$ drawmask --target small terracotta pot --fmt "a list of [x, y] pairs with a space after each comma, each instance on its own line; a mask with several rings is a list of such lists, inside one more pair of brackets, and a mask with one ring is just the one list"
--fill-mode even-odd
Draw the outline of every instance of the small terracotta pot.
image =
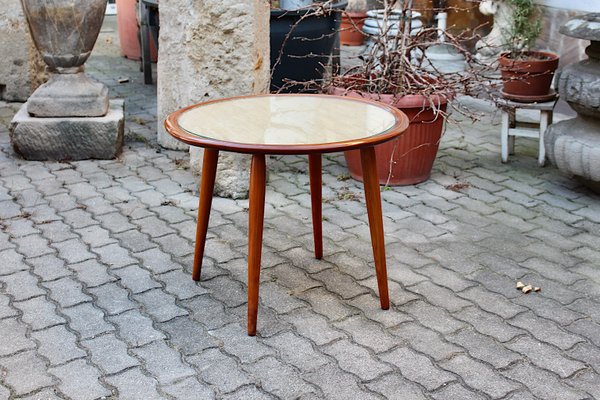
[[553, 80], [554, 73], [558, 67], [559, 61], [558, 55], [548, 52], [532, 51], [525, 53], [532, 56], [532, 58], [521, 60], [509, 58], [509, 53], [502, 53], [499, 58], [501, 73], [503, 81], [503, 95], [508, 98], [523, 99], [527, 99], [531, 101], [540, 101], [546, 98], [550, 92], [550, 88]]
[[367, 17], [366, 12], [345, 12], [342, 17], [340, 35], [340, 43], [343, 45], [358, 46], [363, 44], [364, 39], [364, 35], [362, 32], [362, 28]]
[[[384, 185], [399, 186], [416, 184], [429, 179], [443, 130], [444, 118], [434, 109], [432, 105], [440, 111], [446, 111], [447, 99], [441, 96], [432, 96], [428, 98], [421, 95], [409, 95], [400, 97], [389, 94], [373, 94], [347, 90], [342, 88], [333, 88], [330, 93], [336, 95], [372, 99], [396, 107], [405, 113], [410, 120], [410, 124], [406, 132], [397, 139], [375, 146], [379, 184]], [[344, 152], [348, 168], [351, 175], [356, 180], [363, 181], [362, 170], [359, 150]]]

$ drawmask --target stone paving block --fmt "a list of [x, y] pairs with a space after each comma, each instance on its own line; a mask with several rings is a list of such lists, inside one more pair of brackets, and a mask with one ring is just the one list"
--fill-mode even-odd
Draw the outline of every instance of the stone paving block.
[[595, 346], [600, 346], [600, 325], [586, 319], [583, 319], [576, 321], [565, 328], [570, 331], [578, 334], [586, 338], [592, 342]]
[[299, 294], [298, 297], [308, 302], [312, 310], [326, 317], [331, 321], [334, 321], [342, 319], [357, 313], [356, 310], [354, 310], [345, 305], [336, 294], [333, 294], [323, 288], [314, 288]]
[[361, 389], [358, 385], [356, 381], [351, 374], [345, 372], [332, 364], [327, 364], [316, 371], [305, 375], [305, 379], [318, 386], [322, 391], [325, 398], [335, 400], [342, 400], [352, 398], [358, 398], [368, 400], [376, 399], [380, 397]]
[[457, 318], [470, 324], [480, 333], [490, 336], [501, 342], [506, 342], [517, 336], [526, 333], [522, 330], [510, 325], [501, 318], [496, 315], [486, 312], [476, 307], [470, 307], [453, 314]]
[[130, 256], [128, 251], [122, 247], [116, 244], [112, 244], [97, 248], [93, 248], [92, 251], [100, 256], [100, 260], [109, 267], [114, 268], [119, 268], [128, 265], [134, 264], [139, 261]]
[[310, 277], [305, 273], [297, 268], [290, 267], [289, 265], [281, 265], [264, 271], [264, 276], [269, 279], [293, 291], [294, 294], [303, 292], [310, 289], [322, 286], [322, 283]]
[[404, 379], [397, 374], [389, 374], [365, 385], [366, 387], [375, 392], [381, 393], [386, 399], [393, 400], [403, 400], [407, 399], [416, 400], [424, 400], [426, 398], [418, 385]]
[[133, 222], [140, 228], [141, 232], [153, 238], [167, 235], [168, 234], [175, 233], [175, 230], [170, 227], [166, 222], [156, 217], [146, 217], [148, 218], [138, 219]]
[[538, 316], [544, 318], [549, 319], [563, 325], [568, 325], [577, 320], [584, 317], [585, 312], [581, 313], [580, 312], [572, 311], [551, 299], [545, 298], [546, 292], [550, 292], [553, 288], [544, 286], [542, 296], [522, 296], [515, 300], [515, 302], [529, 308], [531, 310]]
[[55, 305], [44, 297], [40, 296], [25, 301], [13, 303], [13, 306], [23, 312], [22, 321], [30, 325], [33, 330], [38, 330], [66, 322], [65, 319], [56, 314], [56, 309]]
[[47, 205], [39, 205], [27, 208], [22, 211], [30, 215], [27, 217], [37, 224], [43, 224], [54, 221], [61, 220], [61, 217], [56, 213], [54, 209]]
[[582, 342], [564, 353], [574, 359], [579, 360], [585, 363], [590, 366], [598, 373], [600, 373], [600, 349], [588, 342]]
[[88, 364], [83, 360], [77, 360], [58, 367], [50, 368], [49, 372], [59, 378], [61, 383], [58, 386], [63, 393], [73, 399], [87, 399], [91, 400], [104, 397], [108, 397], [112, 394], [110, 390], [100, 384], [99, 380], [100, 376], [100, 372], [95, 368]]
[[491, 293], [478, 286], [471, 288], [459, 293], [459, 296], [469, 300], [477, 305], [484, 310], [495, 314], [505, 319], [513, 317], [519, 313], [527, 310], [523, 307], [518, 305], [508, 300], [503, 296]]
[[58, 243], [63, 242], [70, 239], [78, 239], [78, 237], [73, 231], [71, 227], [62, 221], [54, 221], [38, 225], [39, 229], [43, 232], [44, 237], [50, 238], [50, 243]]
[[164, 398], [158, 393], [156, 388], [157, 382], [156, 378], [148, 377], [141, 372], [139, 368], [133, 368], [116, 375], [106, 378], [107, 383], [113, 386], [117, 389], [120, 398], [136, 400], [157, 400]]
[[445, 335], [452, 333], [466, 326], [463, 322], [455, 318], [443, 309], [438, 307], [432, 306], [423, 301], [415, 301], [402, 307], [402, 311], [406, 312], [428, 328], [435, 330]]
[[132, 347], [138, 347], [147, 344], [156, 340], [161, 340], [166, 338], [165, 334], [154, 328], [152, 319], [143, 315], [137, 310], [131, 310], [117, 315], [108, 317], [109, 321], [117, 325], [119, 337], [123, 339]]
[[218, 277], [203, 282], [202, 286], [208, 289], [212, 296], [219, 301], [223, 303], [228, 307], [237, 307], [247, 302], [247, 291], [241, 284], [227, 277]]
[[297, 336], [290, 332], [284, 332], [268, 338], [264, 340], [267, 345], [276, 349], [284, 362], [292, 365], [304, 372], [313, 371], [330, 362], [331, 360], [316, 349], [313, 346], [307, 339]]
[[[269, 308], [263, 307], [259, 307], [257, 326], [257, 330], [261, 338], [267, 338], [285, 331], [293, 329], [292, 325], [285, 321]], [[242, 325], [247, 318], [247, 306], [245, 304], [229, 310], [237, 316], [236, 321]]]
[[4, 338], [0, 342], [0, 357], [6, 356], [12, 354], [25, 350], [34, 349], [36, 346], [35, 342], [28, 338], [26, 334], [27, 326], [12, 318], [8, 319], [2, 320], [0, 324], [0, 337]]
[[246, 386], [240, 389], [233, 393], [224, 395], [222, 400], [235, 400], [239, 399], [258, 400], [273, 400], [277, 398], [273, 395], [269, 394], [259, 389], [256, 386], [252, 385], [250, 386]]
[[9, 201], [4, 201], [0, 202], [0, 219], [4, 220], [21, 216], [22, 215], [21, 206], [10, 199]]
[[594, 398], [600, 398], [600, 375], [591, 371], [587, 370], [577, 374], [573, 377], [568, 380], [567, 383], [577, 390], [583, 390], [585, 391]]
[[40, 230], [34, 226], [33, 222], [27, 219], [19, 218], [15, 218], [17, 219], [3, 220], [0, 223], [3, 227], [4, 231], [10, 234], [11, 237], [15, 238], [22, 237], [38, 233], [39, 235]]
[[142, 259], [143, 265], [145, 268], [149, 269], [155, 273], [155, 274], [159, 274], [181, 268], [181, 266], [174, 262], [169, 254], [158, 248], [154, 248], [134, 254], [135, 257]]
[[396, 337], [395, 344], [408, 346], [413, 349], [419, 352], [427, 355], [437, 361], [451, 357], [453, 355], [462, 351], [462, 349], [444, 340], [442, 336], [432, 330], [425, 328], [414, 322], [409, 322], [400, 325], [394, 328], [389, 332]]
[[443, 386], [456, 379], [453, 375], [438, 368], [426, 357], [408, 348], [401, 347], [396, 349], [389, 353], [381, 355], [378, 357], [388, 363], [393, 365], [399, 369], [402, 376], [411, 381], [418, 383], [431, 391]]
[[86, 211], [96, 217], [101, 215], [108, 214], [112, 213], [117, 211], [117, 208], [114, 207], [111, 202], [102, 197], [95, 197], [79, 201], [81, 205], [84, 206]]
[[[469, 275], [468, 279], [479, 283], [483, 286], [483, 290], [494, 292], [503, 296], [513, 302], [515, 298], [523, 297], [523, 293], [514, 289], [516, 289], [516, 281], [504, 275], [498, 274], [486, 268], [475, 272]], [[528, 283], [533, 281], [526, 280]], [[524, 278], [520, 278], [519, 280], [524, 280]], [[538, 286], [537, 282], [535, 286]]]
[[163, 287], [158, 282], [154, 280], [149, 272], [136, 265], [131, 265], [114, 271], [114, 274], [120, 277], [120, 284], [126, 289], [135, 294], [147, 291], [151, 289], [159, 288]]
[[511, 343], [503, 345], [488, 336], [481, 334], [474, 330], [470, 329], [465, 329], [447, 337], [450, 342], [455, 343], [464, 348], [468, 354], [472, 357], [490, 364], [495, 368], [499, 369], [504, 368], [524, 357], [506, 348], [507, 347], [511, 348]]
[[101, 286], [89, 289], [89, 291], [96, 299], [94, 303], [98, 306], [106, 311], [110, 315], [114, 315], [137, 307], [129, 298], [129, 295], [127, 291], [115, 283], [111, 282]]
[[136, 230], [130, 230], [125, 232], [114, 234], [113, 237], [119, 240], [120, 244], [124, 247], [128, 249], [132, 252], [139, 252], [147, 250], [158, 246], [152, 242], [148, 236]]
[[471, 391], [466, 389], [462, 385], [457, 383], [453, 383], [448, 385], [431, 396], [436, 400], [456, 399], [467, 400], [482, 400], [486, 398], [482, 395]]
[[48, 359], [51, 365], [55, 365], [62, 364], [75, 359], [86, 357], [85, 351], [78, 347], [76, 343], [77, 338], [74, 334], [66, 329], [65, 325], [59, 325], [39, 331], [31, 333], [32, 338], [39, 342], [38, 353]]
[[[220, 328], [227, 324], [234, 322], [239, 322], [238, 318], [225, 311], [224, 305], [220, 302], [207, 295], [203, 295], [180, 303], [191, 311], [193, 319], [203, 324], [207, 329], [212, 330]], [[260, 312], [261, 308], [259, 306], [259, 322], [260, 320]]]
[[191, 275], [188, 274], [180, 270], [174, 270], [154, 277], [163, 282], [166, 286], [166, 291], [176, 296], [180, 300], [186, 300], [196, 296], [205, 294], [210, 292], [209, 290], [198, 283], [192, 280]]
[[156, 377], [161, 384], [170, 384], [185, 377], [195, 375], [195, 371], [193, 369], [182, 362], [181, 355], [175, 350], [169, 347], [163, 341], [157, 341], [132, 350], [134, 354], [144, 360], [144, 366], [152, 375]]
[[[98, 190], [106, 199], [112, 203], [116, 203], [127, 202], [134, 200], [136, 198], [130, 193], [125, 189], [121, 187], [117, 186], [112, 186], [107, 188], [102, 188]], [[124, 174], [131, 174], [131, 172], [124, 167]], [[112, 171], [107, 171], [108, 173], [112, 175]], [[120, 173], [117, 177], [122, 175]]]
[[[32, 395], [21, 397], [19, 397], [19, 400], [62, 400], [62, 398], [58, 396], [58, 389], [52, 388], [43, 389], [39, 391]], [[2, 389], [0, 386], [0, 396], [2, 393]], [[8, 395], [5, 397], [8, 398]]]
[[167, 394], [177, 399], [186, 399], [196, 398], [209, 400], [215, 398], [215, 394], [213, 390], [194, 378], [187, 378], [182, 381], [172, 385], [166, 386], [162, 386], [161, 389]]
[[26, 351], [7, 357], [0, 358], [0, 367], [6, 372], [3, 375], [3, 383], [11, 387], [17, 396], [26, 394], [32, 391], [53, 385], [54, 381], [50, 375], [46, 372], [46, 366], [42, 360], [36, 355], [35, 351]]
[[115, 374], [123, 370], [139, 365], [139, 361], [130, 356], [127, 351], [128, 349], [127, 344], [117, 338], [111, 333], [90, 339], [81, 341], [81, 345], [89, 350], [92, 362], [108, 374]]
[[204, 327], [199, 323], [187, 317], [180, 317], [164, 323], [158, 324], [159, 329], [165, 332], [169, 335], [169, 341], [172, 347], [187, 356], [190, 355], [200, 353], [206, 349], [219, 346], [219, 342], [209, 335]]
[[60, 215], [63, 216], [65, 223], [70, 226], [74, 229], [79, 229], [87, 227], [98, 224], [98, 222], [92, 218], [90, 214], [87, 211], [83, 210], [81, 206], [77, 204], [76, 208], [68, 211], [60, 212]]
[[513, 380], [518, 381], [525, 385], [533, 394], [539, 398], [550, 399], [562, 399], [567, 400], [574, 399], [584, 399], [589, 396], [578, 390], [574, 389], [563, 383], [553, 374], [535, 367], [528, 363], [519, 363], [502, 372], [502, 374]]
[[28, 265], [23, 262], [23, 256], [19, 254], [13, 249], [7, 249], [0, 252], [0, 259], [3, 260], [0, 270], [0, 276], [12, 274], [16, 272], [28, 270], [29, 269]]
[[110, 236], [110, 232], [99, 225], [92, 225], [87, 227], [75, 230], [81, 237], [83, 242], [93, 248], [105, 246], [109, 244], [116, 243], [117, 241], [116, 239]]
[[0, 283], [4, 283], [5, 288], [3, 292], [11, 296], [14, 301], [21, 301], [45, 294], [43, 290], [37, 286], [38, 284], [38, 279], [28, 271], [21, 271], [8, 275], [0, 276]]
[[316, 393], [317, 389], [303, 380], [300, 375], [291, 367], [279, 361], [272, 357], [265, 357], [249, 365], [243, 367], [256, 378], [258, 384], [265, 390], [281, 398], [297, 398], [304, 394], [312, 393]]
[[110, 282], [114, 282], [118, 279], [108, 274], [107, 267], [103, 265], [94, 259], [95, 260], [88, 260], [81, 263], [71, 264], [69, 267], [76, 272], [77, 279], [85, 284], [87, 288], [92, 288], [100, 286]]
[[82, 243], [80, 239], [72, 239], [59, 243], [54, 243], [53, 245], [58, 251], [59, 257], [65, 259], [69, 263], [76, 263], [84, 261], [95, 257], [95, 255], [88, 250], [86, 245]]
[[17, 316], [18, 314], [17, 310], [9, 305], [9, 303], [10, 299], [6, 295], [2, 294], [0, 294], [0, 320], [3, 319], [10, 317]]
[[93, 300], [90, 296], [84, 293], [82, 285], [78, 282], [69, 277], [65, 277], [55, 281], [42, 283], [48, 289], [50, 298], [59, 303], [61, 307], [72, 307], [70, 306]]
[[397, 339], [386, 332], [376, 323], [360, 315], [356, 315], [337, 322], [333, 323], [334, 327], [345, 331], [352, 340], [358, 344], [367, 348], [376, 353], [386, 351], [397, 345], [398, 343]]
[[13, 239], [13, 243], [17, 245], [18, 252], [27, 258], [36, 257], [56, 252], [48, 246], [48, 241], [40, 236], [38, 235], [30, 235], [30, 236], [19, 238]]
[[175, 304], [175, 297], [166, 293], [159, 289], [155, 289], [140, 294], [134, 295], [134, 299], [139, 302], [144, 306], [146, 312], [159, 322], [165, 322], [179, 316], [188, 315], [189, 312]]
[[[512, 325], [521, 328], [529, 332], [540, 341], [552, 344], [563, 350], [567, 350], [576, 344], [583, 341], [582, 338], [563, 329], [557, 324], [549, 320], [541, 318], [530, 312], [525, 312], [508, 321]], [[579, 322], [576, 322], [565, 329], [573, 330], [573, 326]]]
[[209, 331], [210, 335], [223, 342], [223, 349], [228, 353], [236, 356], [244, 363], [249, 363], [254, 362], [260, 358], [269, 355], [274, 355], [274, 350], [269, 347], [264, 345], [260, 340], [255, 337], [246, 336], [246, 331], [239, 324], [230, 324], [216, 330]]
[[[194, 249], [187, 241], [183, 240], [176, 235], [172, 234], [156, 238], [154, 241], [160, 245], [163, 250], [168, 250], [173, 256], [180, 257], [188, 255], [193, 253]], [[210, 253], [207, 251], [206, 255], [213, 257], [215, 253]], [[210, 247], [207, 243], [206, 250], [210, 249]]]
[[448, 289], [438, 286], [430, 281], [425, 281], [410, 287], [407, 289], [419, 295], [435, 306], [446, 308], [448, 311], [453, 312], [457, 311], [465, 307], [472, 305], [472, 303], [464, 300], [454, 294], [454, 292]]
[[135, 226], [128, 222], [127, 217], [118, 213], [110, 213], [108, 214], [97, 215], [96, 218], [101, 224], [104, 228], [108, 229], [112, 233], [119, 233], [124, 232], [128, 230], [135, 229]]
[[320, 350], [337, 360], [337, 363], [340, 368], [357, 376], [363, 381], [372, 380], [392, 370], [389, 365], [383, 363], [372, 356], [369, 351], [362, 347], [352, 343], [347, 340], [342, 339], [322, 348]]
[[216, 387], [220, 393], [227, 393], [232, 392], [241, 387], [252, 383], [253, 379], [243, 370], [239, 367], [233, 358], [225, 355], [218, 349], [208, 349], [200, 354], [186, 358], [189, 363], [197, 367], [203, 380]]
[[90, 338], [106, 332], [114, 331], [114, 328], [104, 320], [104, 313], [90, 304], [92, 303], [84, 303], [68, 309], [63, 310], [63, 312], [69, 319], [68, 326], [74, 331], [78, 332], [82, 339]]
[[500, 398], [515, 390], [520, 389], [518, 384], [496, 374], [493, 369], [485, 364], [474, 360], [464, 355], [458, 355], [447, 361], [440, 363], [442, 367], [453, 372], [462, 377], [466, 384], [475, 389], [483, 392], [493, 398]]

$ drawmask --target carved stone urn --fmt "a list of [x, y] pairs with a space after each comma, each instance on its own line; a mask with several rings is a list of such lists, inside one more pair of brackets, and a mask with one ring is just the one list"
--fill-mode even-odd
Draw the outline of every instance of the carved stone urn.
[[585, 49], [589, 59], [567, 66], [557, 74], [557, 85], [559, 93], [578, 114], [576, 118], [564, 121], [551, 125], [545, 133], [546, 151], [551, 162], [564, 172], [576, 176], [587, 185], [596, 191], [600, 191], [600, 13], [594, 13], [573, 18], [560, 28], [560, 32], [569, 36], [591, 41], [591, 45]]
[[27, 109], [30, 115], [37, 117], [96, 117], [106, 115], [109, 107], [108, 90], [105, 85], [91, 80], [84, 73], [84, 64], [90, 55], [102, 26], [107, 0], [20, 0], [27, 20], [33, 40], [51, 75], [49, 81], [37, 89], [29, 99]]

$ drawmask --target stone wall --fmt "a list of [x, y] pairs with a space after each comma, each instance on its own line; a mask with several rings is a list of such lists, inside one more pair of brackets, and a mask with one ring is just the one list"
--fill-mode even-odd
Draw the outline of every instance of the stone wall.
[[[158, 141], [161, 146], [175, 149], [188, 147], [171, 138], [164, 129], [163, 124], [168, 114], [184, 106], [219, 98], [267, 92], [269, 79], [269, 2], [264, 0], [170, 0], [161, 5], [161, 23], [158, 70]], [[215, 190], [220, 196], [245, 197], [248, 190], [249, 168], [249, 158], [228, 153], [221, 153]], [[201, 165], [201, 151], [191, 149], [192, 170], [198, 173]]]
[[44, 63], [36, 50], [30, 37], [29, 30], [19, 0], [0, 0], [0, 100], [13, 101], [25, 101], [29, 96], [46, 78]]

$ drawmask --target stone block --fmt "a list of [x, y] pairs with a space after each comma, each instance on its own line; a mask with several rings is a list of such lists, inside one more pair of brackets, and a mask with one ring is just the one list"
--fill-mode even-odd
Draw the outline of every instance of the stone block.
[[0, 0], [0, 46], [0, 85], [0, 100], [13, 101], [26, 101], [30, 94], [46, 79], [45, 66], [31, 39], [28, 26], [19, 0]]
[[16, 152], [28, 160], [67, 160], [96, 159], [111, 159], [120, 154], [123, 145], [124, 131], [124, 125], [123, 100], [111, 100], [108, 115], [103, 117], [81, 118], [77, 117], [69, 118], [39, 118], [31, 117], [27, 111], [28, 102], [24, 104], [12, 120], [11, 127], [11, 142]]

